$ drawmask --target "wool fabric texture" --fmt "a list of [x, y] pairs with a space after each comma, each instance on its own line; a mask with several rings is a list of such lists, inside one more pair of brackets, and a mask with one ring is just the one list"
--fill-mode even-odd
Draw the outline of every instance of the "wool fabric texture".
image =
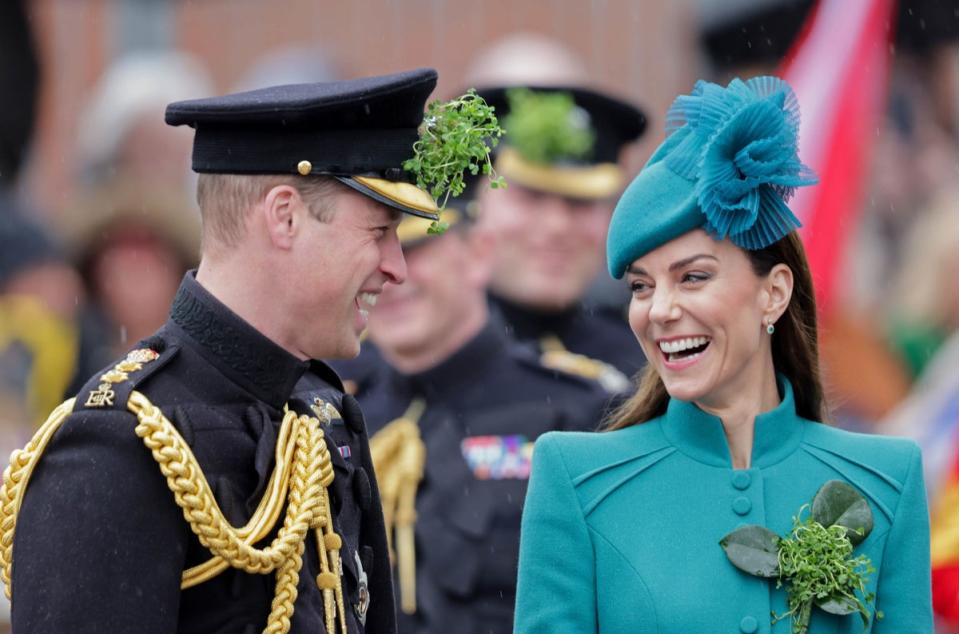
[[718, 541], [742, 524], [759, 524], [783, 536], [791, 529], [793, 518], [827, 480], [841, 480], [855, 487], [866, 499], [874, 517], [874, 529], [853, 553], [868, 555], [874, 567], [866, 588], [876, 594], [875, 608], [885, 614], [865, 628], [857, 614], [838, 616], [814, 608], [808, 634], [933, 634], [930, 581], [929, 524], [919, 448], [910, 440], [848, 432], [797, 416], [792, 386], [780, 375], [781, 405], [756, 417], [751, 468], [733, 470], [721, 420], [689, 402], [672, 398], [663, 417], [608, 433], [552, 432], [537, 439], [522, 524], [515, 624], [515, 634], [640, 634], [791, 633], [789, 617], [772, 624], [771, 613], [787, 612], [786, 588], [775, 588], [775, 581], [748, 575], [730, 564]]

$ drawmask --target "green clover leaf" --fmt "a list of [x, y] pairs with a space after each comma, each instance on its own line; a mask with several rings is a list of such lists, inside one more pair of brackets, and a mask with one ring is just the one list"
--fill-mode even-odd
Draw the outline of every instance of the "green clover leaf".
[[778, 577], [780, 572], [778, 555], [780, 537], [763, 526], [750, 525], [739, 528], [722, 538], [720, 543], [729, 559], [737, 568], [755, 576], [770, 578]]
[[849, 538], [853, 545], [857, 545], [867, 537], [873, 528], [873, 518], [867, 502], [853, 487], [844, 482], [836, 480], [832, 480], [825, 483], [815, 495], [812, 505], [812, 518], [825, 526], [838, 525], [845, 527]]

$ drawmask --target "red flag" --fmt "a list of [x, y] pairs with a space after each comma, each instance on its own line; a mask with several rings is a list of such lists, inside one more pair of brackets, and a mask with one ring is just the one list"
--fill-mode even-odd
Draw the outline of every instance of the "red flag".
[[959, 460], [953, 466], [949, 479], [938, 496], [932, 509], [931, 536], [932, 589], [933, 606], [936, 613], [953, 623], [959, 623]]
[[814, 280], [821, 314], [828, 314], [836, 288], [835, 280], [845, 249], [854, 230], [862, 203], [871, 145], [875, 138], [886, 96], [892, 30], [891, 25], [895, 0], [821, 0], [812, 12], [783, 64], [780, 75], [794, 87], [801, 107], [800, 156], [803, 162], [813, 168], [820, 178], [820, 185], [798, 190], [791, 207], [803, 224], [802, 233]]

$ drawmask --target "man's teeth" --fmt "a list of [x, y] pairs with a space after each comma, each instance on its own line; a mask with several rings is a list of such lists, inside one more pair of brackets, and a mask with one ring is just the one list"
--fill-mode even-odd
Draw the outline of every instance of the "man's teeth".
[[694, 337], [669, 341], [662, 341], [658, 343], [663, 353], [672, 354], [678, 353], [693, 348], [697, 348], [706, 345], [709, 341], [709, 337]]
[[[358, 297], [360, 303], [365, 305], [371, 307], [375, 306], [378, 296], [373, 293], [360, 293]], [[361, 307], [361, 311], [363, 310]]]

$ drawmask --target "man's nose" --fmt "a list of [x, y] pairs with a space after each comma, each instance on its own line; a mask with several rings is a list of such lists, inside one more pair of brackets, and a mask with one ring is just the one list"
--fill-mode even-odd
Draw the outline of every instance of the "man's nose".
[[399, 239], [394, 233], [391, 239], [385, 243], [381, 253], [380, 271], [386, 275], [388, 281], [394, 284], [401, 284], [406, 280], [407, 274], [407, 268], [405, 259]]

